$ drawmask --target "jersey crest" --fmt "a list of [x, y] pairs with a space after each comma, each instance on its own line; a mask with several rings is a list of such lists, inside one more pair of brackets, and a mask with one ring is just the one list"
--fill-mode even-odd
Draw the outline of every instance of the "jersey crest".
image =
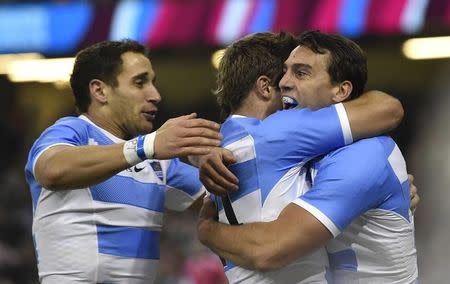
[[150, 164], [157, 177], [162, 181], [163, 181], [164, 176], [163, 174], [162, 167], [159, 161], [151, 161]]

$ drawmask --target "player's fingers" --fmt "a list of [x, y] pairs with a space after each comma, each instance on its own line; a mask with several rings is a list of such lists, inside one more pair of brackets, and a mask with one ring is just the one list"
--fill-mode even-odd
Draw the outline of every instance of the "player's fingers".
[[210, 176], [216, 183], [222, 187], [227, 189], [232, 192], [237, 191], [238, 189], [238, 184], [239, 180], [238, 179], [222, 162], [223, 161], [216, 161], [216, 162], [212, 164], [213, 170], [210, 174]]
[[189, 119], [183, 122], [183, 126], [190, 128], [194, 128], [198, 127], [203, 128], [207, 128], [218, 131], [220, 128], [220, 124], [216, 123], [216, 122], [200, 118], [196, 118], [194, 119]]
[[178, 151], [178, 156], [182, 156], [183, 157], [191, 155], [195, 156], [196, 155], [206, 155], [210, 153], [211, 151], [211, 147], [207, 146], [188, 146], [184, 147], [179, 147]]
[[418, 196], [418, 192], [416, 187], [413, 185], [411, 185], [410, 188], [410, 195], [411, 199], [415, 197], [416, 196]]
[[222, 154], [223, 160], [226, 165], [230, 165], [236, 163], [237, 161], [232, 152], [227, 149], [223, 148], [222, 149]]
[[415, 178], [414, 177], [412, 174], [408, 174], [408, 179], [410, 183], [413, 183]]
[[210, 198], [205, 197], [203, 200], [203, 204], [201, 209], [200, 212], [200, 218], [207, 219], [214, 219], [216, 215], [216, 207], [214, 203]]
[[168, 119], [161, 127], [162, 128], [166, 126], [172, 125], [175, 124], [181, 124], [185, 121], [195, 119], [197, 115], [196, 113], [190, 113], [192, 114], [184, 115]]
[[225, 188], [221, 187], [221, 186], [216, 184], [209, 176], [200, 174], [200, 180], [204, 186], [205, 186], [208, 191], [209, 192], [219, 196], [226, 196], [227, 192]]
[[193, 128], [186, 128], [180, 131], [180, 136], [185, 137], [203, 137], [215, 139], [222, 139], [222, 134], [216, 130], [211, 129], [203, 127], [197, 127]]
[[[177, 142], [175, 143], [180, 147], [202, 147], [200, 148], [209, 147], [216, 147], [220, 145], [220, 140], [218, 139], [209, 138], [201, 137], [186, 137], [182, 138], [179, 138]], [[206, 152], [209, 153], [209, 152], [210, 151]]]
[[411, 198], [410, 205], [411, 203], [411, 208], [415, 210], [417, 207], [420, 201], [420, 197], [419, 195], [415, 195]]

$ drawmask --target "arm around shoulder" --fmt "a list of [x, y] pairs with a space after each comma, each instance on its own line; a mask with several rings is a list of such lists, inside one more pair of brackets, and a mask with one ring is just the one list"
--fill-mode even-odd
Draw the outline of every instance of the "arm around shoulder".
[[343, 103], [347, 113], [354, 140], [375, 136], [388, 132], [396, 128], [403, 118], [404, 114], [403, 107], [399, 100], [383, 92], [374, 90], [366, 92], [359, 98]]
[[212, 217], [214, 212], [211, 208], [206, 210], [210, 212], [210, 216], [205, 218], [205, 206], [211, 206], [211, 202], [206, 200], [200, 216], [198, 228], [200, 241], [222, 257], [231, 261], [235, 264], [248, 269], [262, 271], [268, 271], [280, 268], [291, 263], [300, 257], [325, 244], [333, 236], [326, 227], [311, 214], [301, 207], [295, 204], [288, 205], [281, 213], [277, 220], [269, 222], [262, 222], [245, 224], [238, 226], [232, 226], [214, 221]]

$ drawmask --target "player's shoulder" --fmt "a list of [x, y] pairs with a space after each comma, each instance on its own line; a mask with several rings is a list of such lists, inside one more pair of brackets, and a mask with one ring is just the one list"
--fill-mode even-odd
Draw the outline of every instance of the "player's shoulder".
[[89, 123], [78, 116], [67, 116], [57, 120], [52, 126], [62, 126], [81, 127], [86, 127], [90, 124]]
[[253, 134], [256, 127], [260, 124], [260, 120], [256, 118], [247, 117], [241, 116], [237, 116], [233, 115], [228, 118], [222, 125], [220, 130], [223, 136], [222, 146], [228, 145], [239, 140], [243, 139], [248, 136]]
[[373, 138], [362, 139], [332, 152], [325, 156], [322, 163], [341, 163], [360, 171], [364, 169], [369, 172], [375, 173], [378, 170], [382, 170], [387, 162], [387, 158], [395, 146], [395, 142], [389, 136], [378, 136]]
[[363, 153], [368, 156], [376, 156], [380, 157], [387, 158], [396, 146], [395, 142], [390, 136], [385, 135], [381, 136], [377, 136], [369, 138], [359, 140], [354, 143], [347, 146], [350, 151], [357, 151]]

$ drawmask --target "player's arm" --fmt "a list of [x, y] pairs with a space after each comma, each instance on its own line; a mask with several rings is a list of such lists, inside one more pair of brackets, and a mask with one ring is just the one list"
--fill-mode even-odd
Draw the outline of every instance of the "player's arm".
[[205, 155], [192, 156], [188, 157], [192, 164], [199, 168], [200, 174], [200, 179], [202, 183], [208, 190], [210, 192], [220, 196], [224, 196], [228, 193], [234, 192], [238, 190], [238, 178], [229, 170], [227, 166], [236, 162], [235, 158], [231, 151], [220, 147], [211, 148], [211, 152]]
[[339, 151], [335, 151], [317, 164], [318, 173], [315, 178], [313, 187], [305, 194], [295, 200], [283, 209], [277, 220], [265, 223], [253, 223], [234, 226], [218, 223], [213, 220], [214, 209], [212, 203], [206, 203], [198, 227], [200, 240], [218, 254], [240, 266], [264, 271], [279, 268], [323, 245], [334, 236], [336, 236], [351, 223], [353, 219], [380, 203], [389, 193], [375, 187], [387, 177], [384, 173], [386, 167], [383, 161], [382, 148], [376, 140], [368, 140]]
[[[102, 146], [78, 146], [56, 145], [45, 150], [37, 159], [34, 169], [37, 180], [46, 188], [52, 190], [61, 190], [79, 188], [94, 184], [106, 179], [118, 172], [138, 163], [146, 158], [165, 159], [190, 155], [208, 154], [211, 147], [219, 146], [220, 142], [219, 124], [211, 121], [196, 118], [194, 114], [168, 120], [157, 132], [133, 139], [121, 144]], [[141, 145], [139, 149], [136, 145]]]
[[402, 120], [404, 113], [402, 105], [399, 100], [380, 91], [374, 91], [376, 90], [366, 92], [359, 98], [343, 103], [346, 111], [350, 126], [353, 140], [358, 140], [364, 138], [371, 137], [388, 132], [396, 127]]
[[325, 244], [328, 240], [332, 238], [330, 231], [310, 213], [301, 207], [294, 204], [288, 205], [280, 214], [277, 220], [269, 222], [262, 222], [245, 224], [237, 226], [233, 226], [221, 223], [214, 220], [215, 212], [215, 207], [213, 203], [210, 199], [205, 199], [203, 208], [200, 214], [200, 220], [198, 224], [198, 232], [200, 241], [220, 256], [231, 261], [235, 264], [242, 267], [253, 270], [266, 271], [280, 268], [290, 263], [300, 257]]

